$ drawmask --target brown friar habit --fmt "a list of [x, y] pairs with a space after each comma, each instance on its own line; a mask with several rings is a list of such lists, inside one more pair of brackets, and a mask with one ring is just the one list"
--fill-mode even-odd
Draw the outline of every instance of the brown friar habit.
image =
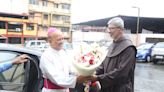
[[135, 46], [134, 46], [129, 38], [125, 36], [122, 36], [119, 40], [115, 41], [110, 45], [108, 50], [109, 50], [107, 55], [100, 67], [97, 69], [96, 74], [101, 85], [101, 91], [99, 92], [134, 92], [134, 73], [136, 58], [136, 50]]

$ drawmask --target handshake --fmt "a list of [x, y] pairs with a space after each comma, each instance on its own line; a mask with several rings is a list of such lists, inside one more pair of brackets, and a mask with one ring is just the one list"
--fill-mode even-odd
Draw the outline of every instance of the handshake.
[[84, 76], [80, 75], [78, 76], [77, 77], [77, 83], [85, 83], [87, 81], [95, 82], [98, 81], [98, 80], [96, 75], [88, 76]]
[[[77, 77], [77, 83], [80, 83], [81, 85], [81, 83], [85, 85], [85, 89], [84, 87], [85, 92], [87, 92], [89, 91], [88, 86], [90, 86], [92, 91], [94, 90], [94, 92], [99, 92], [101, 88], [101, 87], [100, 83], [99, 83], [96, 75], [88, 76], [83, 76], [81, 75]], [[86, 90], [87, 90], [88, 91], [86, 91]]]

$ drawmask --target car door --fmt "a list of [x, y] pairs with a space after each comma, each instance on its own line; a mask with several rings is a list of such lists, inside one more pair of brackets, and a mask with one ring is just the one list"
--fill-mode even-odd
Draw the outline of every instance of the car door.
[[[6, 91], [11, 92], [9, 91], [16, 92], [21, 92], [23, 89], [23, 87], [25, 83], [25, 64], [18, 64], [20, 65], [15, 65], [11, 68], [1, 73], [0, 74], [0, 90]], [[7, 51], [0, 51], [0, 63], [7, 62], [12, 62], [18, 55], [19, 57], [19, 53]]]
[[41, 89], [43, 85], [43, 82], [40, 69], [39, 68], [39, 57], [38, 57], [35, 55], [30, 54], [26, 53], [22, 53], [13, 51], [0, 51], [0, 62], [10, 62], [16, 58], [18, 56], [22, 54], [26, 54], [32, 58], [28, 60], [28, 62], [22, 64], [16, 65], [15, 65], [11, 68], [1, 73], [0, 74], [0, 92], [2, 91], [9, 92], [39, 92]]

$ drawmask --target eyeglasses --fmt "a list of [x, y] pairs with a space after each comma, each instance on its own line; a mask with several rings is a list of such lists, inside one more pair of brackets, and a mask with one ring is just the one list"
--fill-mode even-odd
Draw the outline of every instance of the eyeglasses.
[[121, 27], [107, 27], [106, 32], [108, 33], [115, 30], [116, 29]]
[[109, 30], [113, 30], [118, 28], [120, 27], [107, 27]]

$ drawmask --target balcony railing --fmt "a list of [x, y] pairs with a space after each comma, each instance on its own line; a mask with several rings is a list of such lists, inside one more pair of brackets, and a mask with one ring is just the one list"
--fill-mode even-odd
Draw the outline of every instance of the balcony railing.
[[71, 3], [71, 0], [47, 0], [49, 1], [57, 3]]
[[69, 17], [71, 13], [70, 10], [58, 9], [57, 9], [53, 7], [46, 7], [39, 5], [34, 5], [30, 4], [29, 6], [29, 10], [39, 12], [51, 13], [55, 14], [64, 15], [69, 15]]
[[66, 23], [60, 22], [52, 21], [51, 25], [54, 26], [66, 27], [70, 27], [72, 25], [70, 23]]

